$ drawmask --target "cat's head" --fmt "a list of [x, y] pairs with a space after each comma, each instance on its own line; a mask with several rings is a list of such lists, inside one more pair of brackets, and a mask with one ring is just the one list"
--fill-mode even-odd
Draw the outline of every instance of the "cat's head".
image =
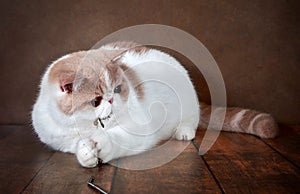
[[55, 62], [51, 67], [49, 72], [48, 81], [51, 86], [51, 91], [55, 100], [58, 109], [65, 115], [76, 115], [76, 119], [89, 120], [92, 122], [99, 118], [104, 122], [108, 122], [114, 111], [122, 108], [127, 101], [130, 92], [136, 92], [138, 96], [142, 97], [143, 94], [141, 86], [133, 87], [138, 81], [138, 79], [134, 72], [130, 70], [127, 66], [117, 61], [112, 62], [111, 59], [120, 53], [99, 49], [97, 50], [85, 51], [73, 53], [65, 56]]

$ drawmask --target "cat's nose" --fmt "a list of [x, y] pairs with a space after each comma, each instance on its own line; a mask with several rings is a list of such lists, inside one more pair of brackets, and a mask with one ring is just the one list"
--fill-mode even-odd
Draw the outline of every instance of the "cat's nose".
[[111, 98], [107, 101], [111, 104], [113, 103], [113, 98]]

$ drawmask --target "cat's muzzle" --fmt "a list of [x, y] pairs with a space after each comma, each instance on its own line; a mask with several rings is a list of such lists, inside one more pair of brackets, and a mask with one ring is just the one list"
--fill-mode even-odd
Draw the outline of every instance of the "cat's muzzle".
[[112, 112], [113, 111], [111, 111], [108, 116], [107, 116], [103, 118], [98, 117], [94, 122], [94, 125], [97, 126], [98, 126], [99, 122], [101, 124], [102, 128], [104, 128], [104, 124], [103, 121], [109, 120], [111, 118]]

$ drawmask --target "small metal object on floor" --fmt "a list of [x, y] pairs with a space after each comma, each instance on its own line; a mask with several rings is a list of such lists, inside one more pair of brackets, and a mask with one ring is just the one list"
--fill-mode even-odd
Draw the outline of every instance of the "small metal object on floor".
[[107, 194], [109, 193], [100, 187], [101, 186], [96, 185], [93, 183], [95, 178], [94, 176], [91, 176], [87, 183], [88, 185], [89, 186], [103, 194]]

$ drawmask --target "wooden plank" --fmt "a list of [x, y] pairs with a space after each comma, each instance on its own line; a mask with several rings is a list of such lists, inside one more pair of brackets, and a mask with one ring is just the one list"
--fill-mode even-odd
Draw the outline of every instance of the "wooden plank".
[[32, 182], [26, 189], [24, 193], [82, 193], [88, 193], [94, 191], [87, 186], [87, 181], [91, 176], [95, 176], [95, 180], [94, 183], [99, 185], [108, 191], [110, 190], [112, 178], [114, 173], [114, 167], [109, 165], [103, 165], [98, 168], [93, 168], [89, 169], [80, 166], [76, 159], [75, 155], [58, 152], [57, 151], [45, 166], [38, 174]]
[[190, 144], [177, 158], [166, 164], [162, 166], [152, 169], [135, 171], [131, 170], [119, 169], [117, 171], [112, 189], [112, 193], [156, 193], [154, 194], [161, 193], [221, 193], [217, 185], [202, 159], [197, 153], [197, 151], [193, 144]]
[[258, 138], [250, 135], [226, 132], [222, 132], [213, 147], [203, 156], [212, 172], [220, 184], [225, 193], [295, 193], [299, 192], [300, 188], [299, 184], [300, 180], [300, 176], [299, 169], [289, 162], [275, 151], [268, 146]]
[[[264, 140], [276, 150], [267, 145], [260, 139], [250, 135], [222, 132], [216, 143], [204, 157], [205, 161], [197, 154], [197, 150], [191, 145], [174, 160], [163, 166], [154, 169], [139, 171], [132, 171], [121, 169], [117, 170], [113, 186], [112, 183], [115, 167], [107, 165], [92, 169], [86, 169], [79, 166], [74, 155], [57, 152], [55, 154], [40, 142], [29, 127], [19, 126], [0, 126], [0, 167], [1, 171], [0, 178], [0, 193], [19, 193], [26, 187], [25, 193], [82, 193], [93, 192], [87, 187], [86, 182], [92, 174], [96, 176], [95, 183], [99, 185], [108, 191], [112, 188], [112, 193], [195, 193], [203, 192], [220, 193], [219, 187], [210, 173], [211, 170], [225, 193], [297, 193], [300, 189], [298, 185], [300, 178], [299, 168], [289, 162], [286, 158], [298, 164], [298, 128], [292, 133], [286, 130], [287, 134], [273, 140]], [[205, 131], [198, 131], [195, 143], [200, 143]], [[209, 165], [209, 171], [206, 167], [205, 162]]]
[[44, 165], [48, 160], [53, 153], [47, 148], [41, 144], [31, 128], [26, 126], [0, 126], [0, 172], [0, 193], [18, 193], [22, 191], [34, 176]]
[[268, 139], [262, 140], [265, 142], [276, 150], [280, 153], [287, 159], [297, 166], [298, 166], [299, 169], [300, 163], [300, 126], [287, 126], [281, 125], [280, 128], [280, 136], [279, 136], [274, 139]]

